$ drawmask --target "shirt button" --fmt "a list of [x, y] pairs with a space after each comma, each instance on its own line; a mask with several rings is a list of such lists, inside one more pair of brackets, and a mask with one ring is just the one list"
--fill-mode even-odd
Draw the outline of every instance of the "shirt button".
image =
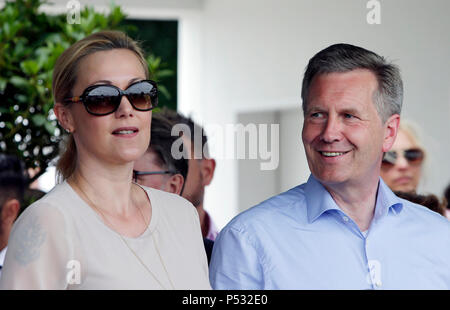
[[382, 284], [381, 281], [376, 281], [375, 284], [376, 287], [379, 288], [383, 285]]
[[349, 220], [349, 218], [345, 216], [344, 215], [343, 220], [346, 222], [350, 221]]

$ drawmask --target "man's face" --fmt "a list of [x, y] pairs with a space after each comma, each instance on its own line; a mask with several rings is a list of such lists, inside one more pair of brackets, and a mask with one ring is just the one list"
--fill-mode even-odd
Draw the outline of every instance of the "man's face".
[[348, 184], [365, 184], [363, 182], [378, 178], [383, 152], [389, 148], [384, 141], [385, 128], [373, 102], [373, 95], [377, 87], [377, 80], [373, 73], [367, 70], [354, 70], [346, 73], [333, 73], [316, 76], [312, 82], [308, 98], [308, 104], [303, 126], [302, 136], [309, 167], [313, 175], [325, 185]]
[[188, 173], [186, 179], [182, 196], [189, 201], [196, 207], [200, 205], [203, 201], [204, 197], [204, 185], [202, 173], [202, 159], [195, 159], [191, 142], [188, 138], [183, 138], [183, 142], [188, 150], [191, 152], [188, 161]]
[[[133, 170], [140, 171], [151, 172], [162, 171], [167, 170], [158, 164], [158, 158], [156, 153], [152, 150], [148, 150], [144, 155], [134, 162]], [[137, 183], [145, 186], [162, 190], [166, 191], [168, 182], [170, 178], [170, 174], [158, 174], [154, 175], [137, 175]]]

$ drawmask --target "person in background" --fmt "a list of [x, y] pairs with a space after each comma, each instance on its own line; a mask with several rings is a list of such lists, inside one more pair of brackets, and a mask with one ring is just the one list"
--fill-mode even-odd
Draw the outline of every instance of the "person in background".
[[[205, 209], [204, 204], [205, 187], [209, 185], [213, 178], [216, 165], [216, 161], [209, 156], [208, 141], [206, 134], [202, 127], [189, 118], [168, 109], [162, 109], [161, 114], [172, 122], [173, 126], [179, 124], [186, 125], [189, 129], [189, 136], [183, 134], [183, 142], [186, 146], [188, 151], [188, 174], [185, 183], [185, 187], [182, 196], [192, 203], [196, 208], [200, 218], [201, 228], [203, 237], [214, 241], [218, 233], [218, 230], [211, 217]], [[201, 143], [195, 140], [196, 132], [201, 139]]]
[[422, 175], [423, 164], [425, 157], [425, 151], [418, 138], [416, 131], [411, 123], [405, 120], [401, 120], [399, 130], [396, 139], [392, 148], [384, 154], [380, 173], [383, 180], [390, 188], [393, 192], [410, 192], [415, 193], [420, 182]]
[[[178, 195], [182, 195], [188, 171], [188, 160], [185, 155], [176, 160], [171, 151], [172, 146], [179, 137], [171, 135], [172, 126], [171, 122], [160, 113], [155, 113], [152, 118], [151, 131], [151, 141], [146, 153], [142, 157], [135, 161], [133, 170], [134, 180], [139, 184], [165, 191]], [[213, 241], [204, 237], [203, 239], [206, 253], [209, 263], [213, 247]]]
[[450, 289], [450, 223], [443, 217], [421, 206], [397, 197], [379, 176], [383, 154], [393, 146], [398, 130], [403, 97], [403, 84], [398, 67], [371, 51], [349, 44], [334, 44], [317, 53], [308, 63], [302, 83], [303, 121], [302, 138], [311, 175], [307, 182], [267, 200], [235, 217], [220, 233], [215, 242], [210, 267], [210, 282], [215, 289]]
[[28, 185], [28, 175], [25, 169], [24, 163], [14, 155], [0, 154], [0, 278], [1, 276], [3, 264], [7, 249], [8, 241], [13, 224], [21, 212], [24, 205], [24, 194]]
[[438, 197], [437, 196], [432, 194], [426, 195], [421, 195], [411, 192], [398, 192], [398, 191], [394, 193], [399, 197], [415, 203], [421, 205], [422, 205], [433, 211], [445, 216], [445, 208], [444, 204], [440, 202]]
[[156, 82], [149, 80], [148, 65], [139, 46], [122, 31], [100, 31], [81, 39], [64, 51], [57, 60], [53, 72], [53, 96], [55, 100], [54, 110], [59, 123], [69, 134], [67, 145], [60, 157], [57, 167], [62, 180], [48, 193], [25, 210], [17, 220], [11, 233], [2, 276], [0, 280], [0, 289], [210, 289], [207, 259], [203, 249], [198, 215], [187, 201], [176, 195], [139, 185], [133, 182], [133, 163], [144, 154], [150, 143], [151, 110], [158, 104], [158, 92]]
[[444, 204], [446, 207], [445, 213], [446, 217], [450, 220], [450, 183], [445, 190], [443, 200], [444, 198]]

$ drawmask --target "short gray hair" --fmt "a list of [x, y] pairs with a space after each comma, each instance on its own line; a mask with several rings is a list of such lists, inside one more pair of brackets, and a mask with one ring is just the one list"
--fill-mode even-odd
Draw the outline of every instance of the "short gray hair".
[[374, 103], [380, 117], [384, 123], [391, 116], [395, 114], [400, 114], [402, 106], [403, 96], [403, 83], [401, 77], [399, 68], [395, 65], [387, 62], [385, 58], [378, 55], [373, 52], [357, 46], [342, 43], [332, 45], [324, 49], [311, 58], [306, 68], [302, 84], [302, 90], [303, 112], [306, 113], [309, 90], [313, 78], [318, 75], [332, 73], [347, 72], [358, 69], [365, 69], [369, 70], [376, 76], [378, 83], [378, 89], [374, 94]]

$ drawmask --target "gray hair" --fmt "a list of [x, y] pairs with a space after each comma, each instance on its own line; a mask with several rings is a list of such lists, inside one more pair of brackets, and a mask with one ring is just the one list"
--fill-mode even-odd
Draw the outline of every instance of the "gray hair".
[[302, 84], [302, 90], [303, 112], [306, 113], [308, 95], [312, 80], [317, 75], [332, 73], [347, 72], [357, 69], [366, 69], [371, 71], [376, 76], [378, 83], [378, 89], [374, 94], [374, 103], [380, 117], [384, 123], [391, 116], [395, 114], [400, 114], [402, 106], [403, 96], [403, 85], [399, 69], [396, 65], [387, 62], [385, 58], [378, 55], [373, 52], [357, 46], [342, 43], [332, 45], [324, 49], [311, 58], [306, 68]]

